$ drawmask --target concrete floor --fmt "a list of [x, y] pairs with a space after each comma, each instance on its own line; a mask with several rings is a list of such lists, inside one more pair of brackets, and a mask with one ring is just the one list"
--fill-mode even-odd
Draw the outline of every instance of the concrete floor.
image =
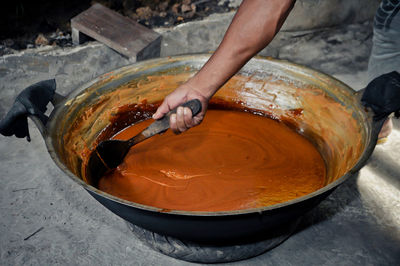
[[[0, 265], [188, 265], [188, 263], [168, 257], [150, 249], [132, 235], [124, 221], [100, 205], [82, 188], [67, 177], [52, 161], [37, 129], [30, 126], [32, 142], [17, 138], [0, 136]], [[316, 208], [306, 216], [299, 230], [280, 246], [258, 257], [231, 264], [238, 265], [398, 265], [400, 261], [400, 147], [400, 120], [395, 120], [395, 128], [387, 143], [377, 147], [368, 164], [355, 176], [342, 185]], [[95, 43], [65, 51], [59, 50], [44, 51], [36, 50], [0, 58], [0, 117], [4, 116], [18, 92], [30, 84], [46, 78], [56, 77], [59, 87], [58, 91], [65, 95], [74, 88], [100, 74], [128, 63], [125, 59], [102, 45]], [[359, 58], [360, 48], [348, 44], [342, 39], [342, 44], [347, 50], [345, 62], [337, 52], [334, 56], [331, 49], [314, 49], [310, 46], [305, 46], [314, 56], [318, 55], [319, 65], [310, 65], [337, 77], [356, 89], [366, 86], [366, 63], [348, 58], [354, 53]], [[347, 65], [346, 71], [339, 71], [343, 63]], [[311, 38], [320, 47], [322, 42]], [[349, 69], [349, 61], [354, 62]], [[328, 66], [322, 59], [330, 62]]]

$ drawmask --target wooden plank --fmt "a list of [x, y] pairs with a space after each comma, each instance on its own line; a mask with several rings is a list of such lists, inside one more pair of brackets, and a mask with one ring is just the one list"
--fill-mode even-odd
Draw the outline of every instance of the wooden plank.
[[71, 19], [72, 36], [74, 44], [79, 44], [86, 35], [103, 43], [127, 57], [132, 61], [136, 61], [150, 58], [159, 57], [160, 54], [161, 36], [157, 33], [122, 15], [99, 4], [94, 4], [93, 6]]

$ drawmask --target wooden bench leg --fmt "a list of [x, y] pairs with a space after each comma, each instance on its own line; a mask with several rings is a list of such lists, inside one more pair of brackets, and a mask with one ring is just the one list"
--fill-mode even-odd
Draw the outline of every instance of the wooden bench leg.
[[84, 34], [78, 30], [74, 28], [71, 28], [72, 35], [72, 39], [73, 45], [78, 45], [83, 43], [87, 41], [93, 40], [94, 39]]

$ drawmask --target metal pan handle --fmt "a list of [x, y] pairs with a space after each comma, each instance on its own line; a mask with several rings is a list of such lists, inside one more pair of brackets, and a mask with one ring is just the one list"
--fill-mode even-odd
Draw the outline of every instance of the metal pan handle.
[[41, 133], [44, 138], [47, 134], [46, 126], [48, 118], [45, 114], [49, 101], [55, 106], [59, 103], [64, 100], [64, 97], [55, 92], [56, 88], [56, 83], [54, 79], [51, 79], [38, 82], [24, 89], [17, 97], [13, 105], [7, 114], [0, 122], [0, 133], [5, 136], [10, 136], [14, 135], [19, 138], [26, 138], [30, 142], [30, 136], [28, 126], [27, 117], [31, 118]]
[[395, 71], [379, 76], [369, 83], [365, 89], [363, 89], [362, 93], [361, 101], [364, 106], [372, 109], [374, 113], [374, 121], [385, 120], [391, 113], [395, 113], [396, 117], [400, 115], [400, 75], [398, 71]]
[[394, 113], [397, 118], [400, 117], [400, 74], [395, 71], [379, 76], [369, 83], [366, 88], [356, 93], [356, 97], [358, 97], [363, 106], [364, 106], [368, 109], [372, 110], [373, 114], [371, 136], [370, 142], [365, 153], [356, 166], [352, 170], [352, 172], [356, 172], [363, 167], [372, 153], [376, 145], [379, 134], [385, 121], [390, 114]]

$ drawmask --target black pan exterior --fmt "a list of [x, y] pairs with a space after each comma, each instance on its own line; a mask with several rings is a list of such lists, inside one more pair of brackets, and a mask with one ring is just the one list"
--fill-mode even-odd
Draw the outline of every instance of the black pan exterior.
[[300, 202], [269, 210], [258, 212], [240, 213], [228, 215], [193, 215], [173, 214], [166, 212], [158, 212], [145, 210], [124, 204], [105, 197], [92, 191], [87, 190], [93, 197], [108, 209], [128, 222], [157, 233], [181, 239], [198, 242], [215, 243], [219, 243], [235, 241], [245, 241], [260, 237], [273, 237], [282, 233], [294, 223], [296, 223], [301, 216], [316, 206], [333, 191], [337, 187], [334, 187], [323, 193]]

